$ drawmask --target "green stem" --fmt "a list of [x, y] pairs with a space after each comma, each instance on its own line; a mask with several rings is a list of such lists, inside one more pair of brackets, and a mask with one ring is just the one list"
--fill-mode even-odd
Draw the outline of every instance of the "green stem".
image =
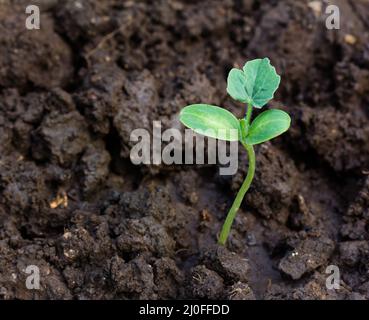
[[235, 217], [244, 197], [250, 186], [254, 177], [255, 169], [255, 155], [254, 150], [252, 145], [247, 145], [243, 143], [243, 145], [247, 151], [248, 155], [249, 163], [247, 175], [229, 211], [225, 221], [222, 228], [218, 241], [219, 245], [224, 245], [229, 235], [231, 227], [233, 223]]
[[248, 104], [246, 116], [245, 119], [246, 117], [246, 125], [245, 132], [245, 136], [247, 136], [249, 129], [251, 120], [252, 112], [253, 109], [251, 104]]
[[[247, 175], [229, 211], [219, 236], [218, 243], [221, 245], [225, 245], [226, 241], [228, 237], [235, 217], [244, 197], [250, 186], [254, 177], [255, 171], [255, 153], [252, 145], [249, 145], [242, 141], [242, 144], [245, 148], [248, 154], [248, 158], [249, 162]], [[252, 111], [252, 107], [249, 103], [247, 110], [245, 132], [245, 137], [248, 133], [251, 119]]]

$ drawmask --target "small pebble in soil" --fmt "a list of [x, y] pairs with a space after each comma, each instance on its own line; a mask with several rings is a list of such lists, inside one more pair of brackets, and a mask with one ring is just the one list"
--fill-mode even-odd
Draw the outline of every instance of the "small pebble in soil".
[[247, 245], [250, 246], [255, 246], [257, 243], [255, 235], [252, 233], [248, 233], [246, 237], [247, 241]]
[[357, 41], [356, 37], [350, 34], [346, 34], [344, 38], [345, 42], [350, 45], [355, 45]]

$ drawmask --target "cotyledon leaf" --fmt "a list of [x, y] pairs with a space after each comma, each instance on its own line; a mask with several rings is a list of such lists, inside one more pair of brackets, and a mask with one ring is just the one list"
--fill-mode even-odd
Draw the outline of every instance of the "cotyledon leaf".
[[252, 123], [249, 129], [248, 135], [245, 140], [247, 144], [252, 145], [258, 144], [272, 139], [287, 131], [290, 126], [291, 120], [290, 116], [285, 112], [281, 110], [276, 109], [272, 109], [264, 112], [257, 116]]
[[182, 109], [180, 113], [180, 120], [183, 124], [197, 133], [213, 138], [229, 141], [238, 141], [240, 136], [240, 127], [239, 120], [230, 112], [222, 108], [216, 106], [204, 104], [193, 104]]

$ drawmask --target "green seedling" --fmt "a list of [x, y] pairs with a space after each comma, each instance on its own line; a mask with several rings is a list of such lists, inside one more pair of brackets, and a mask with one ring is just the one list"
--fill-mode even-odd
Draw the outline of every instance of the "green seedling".
[[[218, 243], [224, 245], [229, 235], [233, 221], [245, 195], [249, 188], [254, 177], [255, 169], [255, 154], [253, 146], [275, 138], [289, 129], [291, 120], [290, 117], [286, 112], [276, 109], [272, 109], [265, 111], [260, 114], [251, 122], [253, 108], [261, 108], [266, 105], [268, 101], [272, 99], [280, 83], [280, 77], [276, 72], [275, 68], [271, 65], [269, 58], [257, 59], [247, 62], [242, 69], [233, 68], [229, 73], [227, 81], [227, 92], [234, 99], [247, 105], [244, 119], [238, 119], [230, 112], [220, 107], [204, 104], [194, 104], [183, 108], [180, 114], [180, 120], [184, 125], [198, 133], [214, 138], [227, 141], [238, 141], [243, 145], [247, 152], [249, 161], [247, 175], [229, 211], [219, 236]], [[236, 135], [230, 133], [236, 131]]]

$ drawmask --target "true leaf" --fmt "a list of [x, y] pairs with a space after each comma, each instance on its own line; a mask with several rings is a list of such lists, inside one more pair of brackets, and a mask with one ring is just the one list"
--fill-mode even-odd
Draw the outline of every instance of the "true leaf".
[[248, 95], [246, 91], [246, 77], [243, 71], [239, 69], [234, 68], [229, 72], [227, 82], [227, 91], [230, 96], [234, 99], [241, 102], [246, 103], [248, 102]]
[[250, 145], [254, 145], [270, 140], [287, 131], [290, 126], [291, 120], [290, 116], [284, 111], [275, 109], [271, 109], [264, 112], [257, 116], [252, 123], [249, 129], [248, 137], [247, 135], [246, 139], [246, 143]]
[[215, 106], [203, 104], [193, 104], [195, 105], [190, 105], [182, 109], [180, 113], [180, 120], [183, 124], [197, 133], [205, 135], [212, 138], [229, 141], [235, 141], [239, 140], [240, 129], [239, 120], [230, 112], [222, 108]]
[[267, 102], [273, 98], [274, 94], [278, 87], [280, 82], [280, 77], [276, 72], [275, 68], [270, 64], [270, 60], [267, 58], [259, 59], [252, 60], [246, 63], [242, 71], [234, 68], [230, 71], [227, 82], [227, 91], [234, 99], [244, 103], [248, 103], [257, 108], [263, 107]]

